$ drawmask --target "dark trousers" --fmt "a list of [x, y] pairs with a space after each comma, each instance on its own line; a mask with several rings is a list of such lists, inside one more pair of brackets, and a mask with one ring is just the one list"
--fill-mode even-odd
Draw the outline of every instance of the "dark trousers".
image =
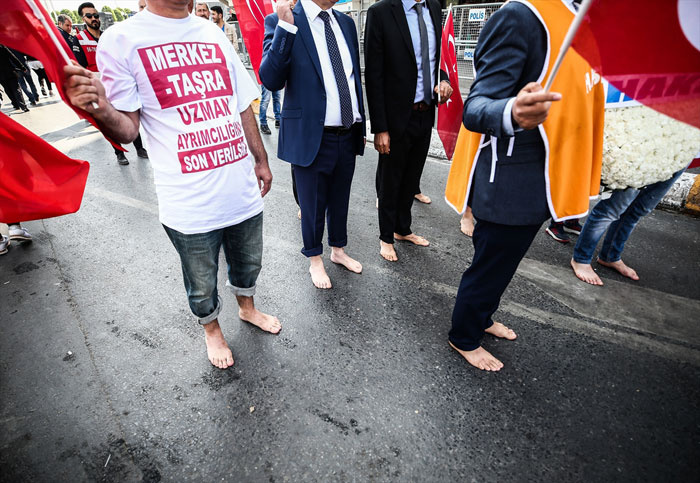
[[493, 324], [492, 316], [499, 306], [501, 297], [508, 286], [518, 267], [539, 230], [541, 225], [512, 226], [493, 223], [478, 219], [474, 230], [473, 239], [475, 252], [472, 263], [462, 276], [452, 317], [452, 328], [449, 334], [449, 339], [458, 349], [470, 351], [480, 347], [485, 330]]
[[26, 106], [23, 95], [22, 95], [17, 77], [5, 77], [7, 78], [0, 79], [0, 83], [8, 96], [12, 104], [15, 109], [26, 109]]
[[37, 69], [33, 69], [38, 79], [40, 88], [44, 88], [44, 83], [46, 88], [51, 92], [52, 90], [52, 84], [48, 77], [44, 68]]
[[[143, 148], [143, 144], [139, 133], [135, 139], [134, 138], [133, 144], [136, 149], [140, 149]], [[121, 151], [115, 147], [114, 146], [114, 151], [116, 155], [117, 155], [122, 152], [123, 151]]]
[[322, 242], [326, 221], [328, 226], [328, 244], [333, 247], [343, 247], [347, 245], [347, 221], [350, 190], [355, 168], [355, 155], [352, 133], [338, 134], [324, 132], [318, 154], [309, 167], [294, 166], [294, 175], [296, 182], [298, 198], [302, 214], [301, 222], [303, 245], [302, 253], [308, 257], [319, 255], [323, 252]]
[[294, 199], [297, 205], [300, 206], [295, 175], [294, 166], [295, 165], [291, 165], [290, 164], [291, 168], [292, 186]]
[[430, 111], [411, 111], [411, 116], [406, 130], [402, 136], [390, 139], [390, 154], [379, 154], [376, 177], [377, 195], [379, 202], [378, 213], [379, 217], [380, 239], [386, 243], [394, 243], [394, 233], [404, 236], [411, 234], [411, 210], [415, 194], [420, 191], [419, 185], [421, 176], [428, 152], [432, 130], [432, 117]]

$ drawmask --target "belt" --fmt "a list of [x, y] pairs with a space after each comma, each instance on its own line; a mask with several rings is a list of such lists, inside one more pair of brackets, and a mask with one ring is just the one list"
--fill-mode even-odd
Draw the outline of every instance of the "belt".
[[353, 128], [354, 124], [350, 127], [346, 128], [342, 126], [324, 126], [324, 132], [337, 135], [343, 135], [351, 132], [352, 128]]
[[428, 104], [423, 101], [416, 103], [413, 104], [412, 109], [415, 111], [423, 112], [429, 110], [431, 106], [428, 105]]

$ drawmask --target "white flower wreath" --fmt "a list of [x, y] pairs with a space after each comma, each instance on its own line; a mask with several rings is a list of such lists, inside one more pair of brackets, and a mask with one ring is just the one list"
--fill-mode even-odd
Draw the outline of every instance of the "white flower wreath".
[[686, 166], [697, 154], [700, 147], [700, 130], [659, 113], [645, 106], [634, 106], [621, 108], [606, 109], [604, 133], [603, 159], [601, 181], [606, 189], [623, 189], [629, 187], [639, 188], [670, 178], [672, 174]]

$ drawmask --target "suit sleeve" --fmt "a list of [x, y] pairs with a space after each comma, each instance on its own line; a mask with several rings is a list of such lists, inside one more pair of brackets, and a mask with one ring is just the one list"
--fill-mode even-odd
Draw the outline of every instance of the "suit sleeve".
[[277, 91], [281, 89], [285, 86], [289, 72], [291, 61], [291, 53], [296, 34], [290, 32], [278, 25], [279, 20], [277, 14], [270, 14], [265, 19], [265, 33], [263, 41], [263, 55], [259, 71], [259, 75], [263, 84], [268, 90]]
[[370, 7], [367, 13], [365, 32], [365, 86], [371, 124], [371, 132], [376, 133], [388, 131], [388, 126], [385, 101], [384, 84], [384, 53], [383, 36], [381, 20], [377, 18], [378, 14], [376, 8]]
[[489, 18], [481, 33], [475, 52], [474, 62], [476, 76], [465, 105], [463, 116], [463, 122], [466, 128], [473, 132], [486, 133], [498, 138], [505, 137], [509, 134], [504, 128], [503, 115], [507, 104], [519, 90], [524, 66], [534, 58], [541, 59], [539, 69], [544, 61], [544, 52], [536, 56], [529, 55], [533, 49], [541, 49], [544, 36], [543, 27], [527, 7], [519, 4], [508, 4]]

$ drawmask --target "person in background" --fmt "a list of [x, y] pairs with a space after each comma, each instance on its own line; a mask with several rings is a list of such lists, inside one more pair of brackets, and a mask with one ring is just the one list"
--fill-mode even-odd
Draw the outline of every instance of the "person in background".
[[9, 230], [9, 236], [1, 235], [0, 233], [0, 255], [3, 255], [7, 253], [12, 241], [19, 242], [31, 242], [32, 238], [31, 234], [26, 229], [21, 226], [20, 222], [7, 223]]
[[238, 54], [238, 40], [235, 27], [225, 22], [222, 8], [216, 4], [215, 6], [211, 7], [211, 19], [224, 33], [232, 44], [235, 50]]
[[411, 211], [416, 194], [420, 193], [419, 183], [428, 153], [437, 104], [446, 102], [452, 93], [447, 73], [440, 68], [441, 34], [442, 30], [440, 2], [436, 0], [382, 0], [369, 7], [365, 30], [365, 80], [368, 106], [375, 147], [379, 153], [376, 177], [380, 239], [380, 256], [394, 263], [398, 258], [394, 245], [394, 240], [407, 241], [419, 246], [429, 246], [429, 241], [413, 232]]
[[77, 38], [71, 34], [73, 27], [71, 18], [66, 15], [62, 14], [57, 16], [57, 22], [59, 29], [59, 31], [68, 45], [71, 49], [78, 63], [83, 67], [87, 68], [88, 64], [85, 54]]
[[589, 284], [602, 286], [603, 282], [593, 269], [591, 264], [595, 250], [601, 238], [605, 235], [603, 244], [598, 254], [597, 263], [617, 271], [622, 275], [635, 281], [639, 280], [638, 273], [624, 263], [621, 258], [625, 243], [640, 220], [652, 211], [685, 170], [685, 168], [676, 172], [667, 180], [657, 182], [641, 188], [631, 188], [614, 190], [609, 198], [600, 200], [591, 211], [582, 229], [570, 263], [577, 278]]
[[10, 49], [15, 56], [20, 61], [22, 68], [20, 73], [19, 71], [18, 81], [21, 88], [29, 100], [32, 106], [36, 106], [39, 99], [38, 91], [31, 75], [31, 69], [29, 68], [25, 54], [14, 49]]
[[558, 222], [552, 219], [546, 231], [553, 239], [560, 243], [565, 244], [570, 242], [570, 238], [569, 234], [580, 235], [582, 228], [578, 218], [576, 219], [567, 220], [560, 222]]
[[43, 96], [53, 96], [52, 83], [48, 77], [44, 68], [41, 62], [32, 57], [27, 55], [28, 66], [32, 69], [37, 76], [39, 83], [40, 90]]
[[199, 17], [203, 18], [206, 20], [210, 20], [210, 11], [208, 6], [207, 3], [203, 2], [197, 2], [196, 4], [195, 11], [195, 15]]
[[[85, 54], [87, 61], [87, 69], [94, 72], [99, 71], [96, 61], [97, 45], [101, 36], [99, 13], [91, 2], [85, 2], [80, 5], [78, 9], [78, 14], [85, 20], [86, 30], [80, 31], [77, 37]], [[137, 156], [143, 158], [148, 158], [148, 151], [144, 148], [140, 134], [133, 140], [133, 144], [136, 149]], [[124, 166], [130, 164], [123, 151], [115, 146], [113, 147], [119, 166]]]
[[0, 84], [2, 85], [14, 108], [18, 110], [20, 109], [24, 112], [28, 112], [29, 108], [27, 107], [18, 82], [19, 77], [23, 68], [21, 63], [8, 47], [0, 45]]

